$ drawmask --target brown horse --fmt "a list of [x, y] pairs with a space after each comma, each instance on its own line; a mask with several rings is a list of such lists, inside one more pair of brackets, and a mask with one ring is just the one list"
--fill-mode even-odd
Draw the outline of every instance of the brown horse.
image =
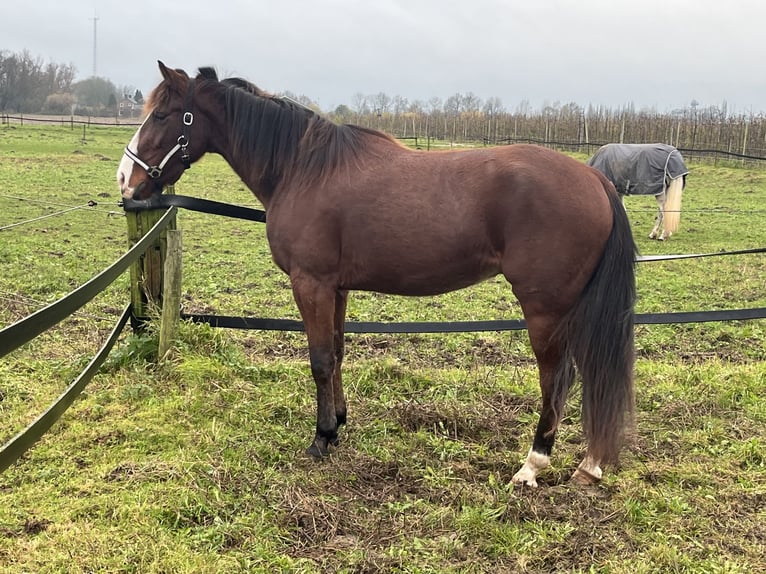
[[600, 463], [615, 460], [633, 407], [633, 310], [635, 299], [635, 246], [627, 218], [613, 185], [599, 172], [561, 154], [540, 147], [523, 145], [462, 151], [426, 152], [409, 150], [385, 134], [356, 126], [335, 124], [288, 99], [272, 96], [241, 79], [219, 80], [212, 69], [203, 68], [195, 78], [159, 63], [163, 79], [147, 99], [147, 118], [129, 143], [116, 176], [124, 198], [145, 199], [178, 180], [185, 169], [208, 151], [222, 155], [263, 204], [267, 214], [267, 236], [274, 261], [289, 277], [308, 340], [311, 369], [317, 392], [316, 434], [307, 452], [314, 457], [324, 457], [338, 442], [338, 427], [346, 421], [346, 403], [341, 381], [347, 296], [350, 290], [368, 290], [391, 294], [429, 296], [463, 288], [502, 273], [520, 302], [538, 365], [543, 405], [534, 440], [524, 465], [512, 479], [514, 483], [535, 486], [538, 471], [547, 466], [564, 403], [577, 369], [583, 381], [582, 419], [588, 450], [574, 477], [579, 482], [596, 482], [601, 476]]

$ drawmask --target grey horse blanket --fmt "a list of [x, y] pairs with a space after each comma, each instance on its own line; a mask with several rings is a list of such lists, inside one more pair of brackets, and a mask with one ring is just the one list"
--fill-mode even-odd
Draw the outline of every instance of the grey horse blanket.
[[658, 195], [666, 189], [666, 179], [671, 180], [688, 175], [688, 170], [680, 153], [675, 147], [665, 144], [605, 144], [587, 161], [588, 165], [601, 171], [615, 186], [621, 195]]

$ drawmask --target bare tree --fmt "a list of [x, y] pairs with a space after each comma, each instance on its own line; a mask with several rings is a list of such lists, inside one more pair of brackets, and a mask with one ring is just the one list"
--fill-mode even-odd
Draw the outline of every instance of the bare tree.
[[389, 112], [392, 103], [392, 99], [386, 94], [382, 92], [370, 97], [370, 100], [374, 109], [374, 113], [381, 115]]
[[486, 118], [486, 129], [485, 136], [489, 141], [497, 142], [498, 139], [500, 116], [504, 114], [504, 108], [501, 99], [496, 97], [491, 97], [485, 101], [483, 108], [483, 112]]
[[361, 93], [357, 92], [352, 98], [351, 108], [356, 114], [356, 118], [355, 122], [362, 125], [362, 117], [369, 115], [370, 111], [368, 100], [367, 96]]
[[19, 53], [0, 51], [0, 110], [4, 110], [24, 112], [33, 112], [42, 110], [48, 97], [52, 94], [70, 93], [76, 69], [71, 65], [65, 65], [52, 63], [44, 64], [40, 58], [33, 57], [29, 51], [25, 50]]

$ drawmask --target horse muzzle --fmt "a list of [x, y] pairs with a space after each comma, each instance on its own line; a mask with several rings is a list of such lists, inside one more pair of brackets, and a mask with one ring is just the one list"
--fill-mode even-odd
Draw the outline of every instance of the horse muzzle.
[[153, 181], [151, 180], [140, 181], [135, 187], [124, 187], [121, 189], [123, 198], [135, 200], [144, 200], [150, 198], [151, 196], [161, 192], [162, 188]]

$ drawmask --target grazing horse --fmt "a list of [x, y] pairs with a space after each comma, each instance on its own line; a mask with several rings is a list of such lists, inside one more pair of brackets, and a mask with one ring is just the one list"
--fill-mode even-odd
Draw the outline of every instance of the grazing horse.
[[623, 197], [627, 195], [654, 195], [658, 204], [658, 213], [654, 227], [649, 235], [650, 239], [665, 240], [677, 231], [680, 220], [682, 196], [688, 170], [679, 151], [673, 146], [659, 143], [649, 144], [620, 144], [612, 143], [600, 147], [586, 163], [604, 173]]
[[431, 296], [466, 287], [501, 273], [509, 282], [522, 309], [538, 367], [542, 398], [540, 419], [525, 463], [511, 481], [537, 487], [536, 473], [547, 466], [567, 394], [578, 370], [582, 379], [582, 419], [588, 449], [573, 477], [576, 482], [595, 483], [602, 475], [600, 464], [616, 460], [633, 407], [633, 311], [635, 299], [635, 246], [627, 216], [614, 187], [602, 173], [560, 153], [536, 146], [522, 145], [471, 150], [429, 152], [410, 150], [385, 133], [355, 126], [335, 124], [291, 100], [270, 95], [240, 78], [219, 80], [213, 68], [201, 68], [195, 78], [159, 63], [162, 80], [147, 99], [146, 118], [127, 146], [116, 176], [124, 198], [146, 199], [179, 179], [183, 171], [207, 152], [220, 153], [261, 202], [267, 213], [267, 236], [274, 263], [288, 275], [307, 336], [311, 370], [316, 386], [316, 431], [307, 453], [320, 459], [338, 444], [338, 426], [346, 422], [347, 410], [341, 379], [347, 297], [350, 290], [365, 290], [397, 295]]

